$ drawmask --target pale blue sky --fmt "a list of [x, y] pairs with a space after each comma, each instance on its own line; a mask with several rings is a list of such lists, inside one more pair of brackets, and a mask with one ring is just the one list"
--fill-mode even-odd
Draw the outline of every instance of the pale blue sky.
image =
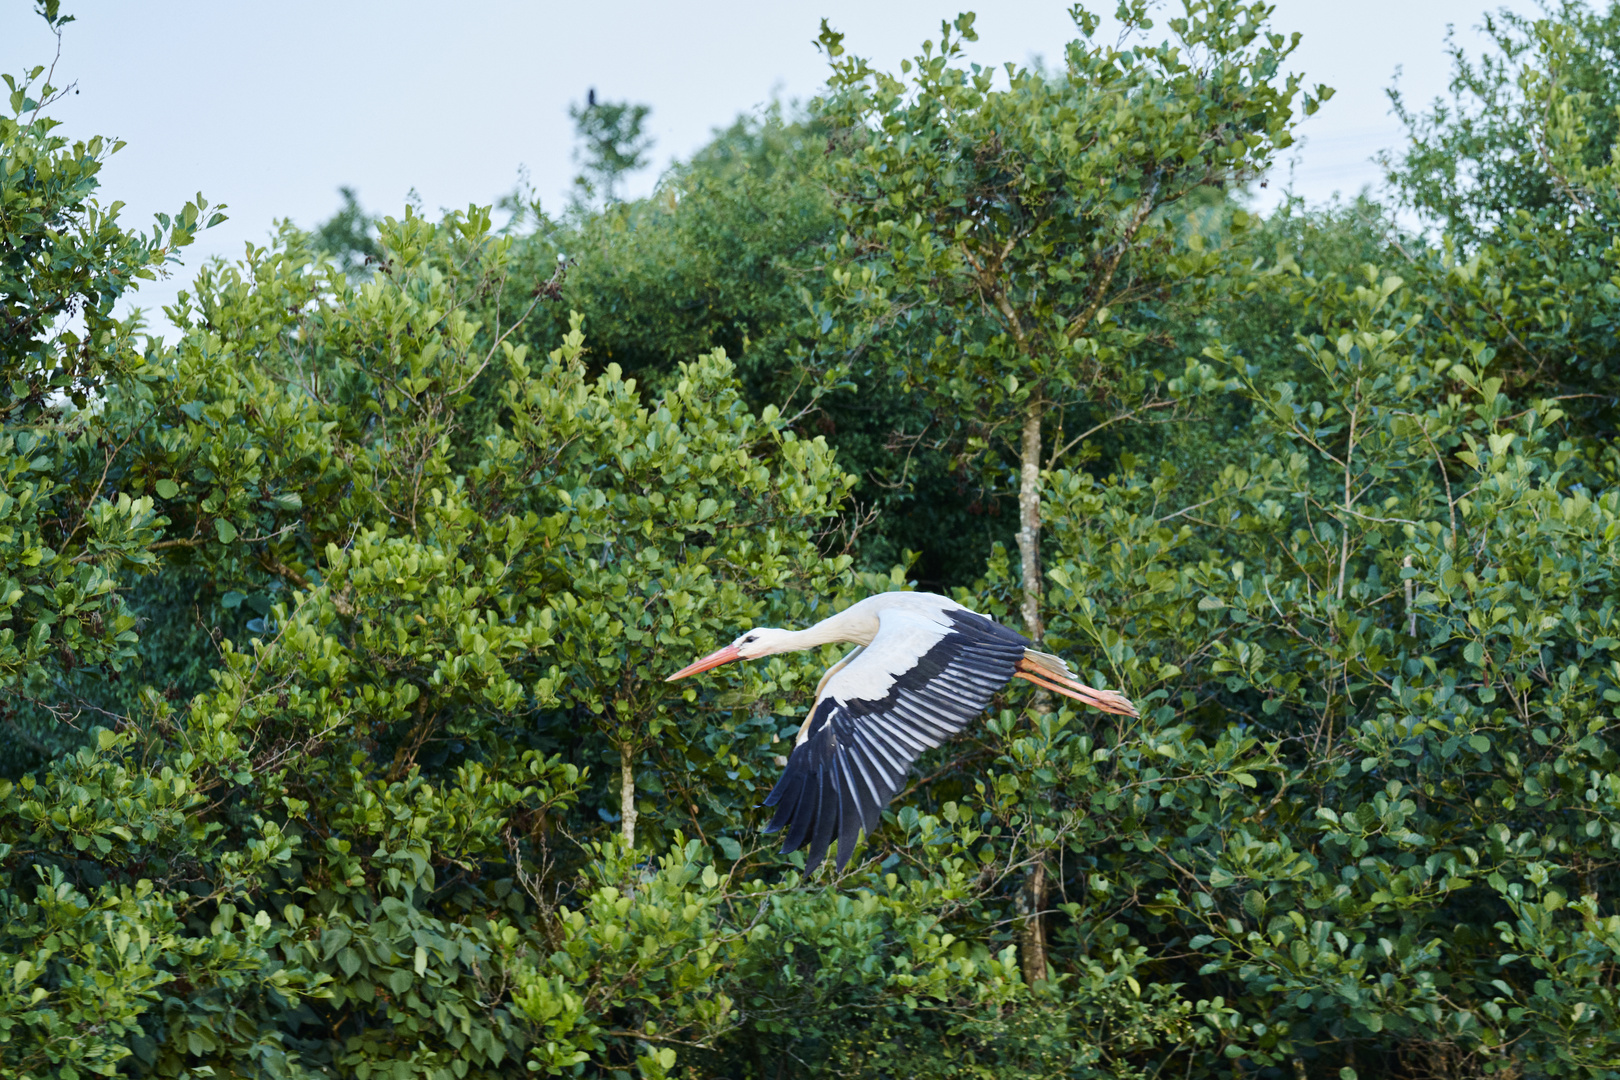
[[[702, 145], [712, 129], [776, 96], [801, 100], [817, 93], [826, 64], [812, 44], [822, 15], [846, 33], [850, 49], [891, 68], [962, 7], [979, 11], [975, 59], [988, 63], [1055, 55], [1073, 34], [1065, 4], [1051, 0], [865, 0], [669, 2], [347, 2], [251, 4], [165, 0], [63, 0], [78, 21], [66, 29], [57, 82], [77, 81], [79, 93], [54, 110], [70, 135], [113, 134], [130, 142], [104, 173], [104, 196], [125, 200], [131, 222], [180, 205], [195, 191], [230, 205], [230, 220], [193, 246], [188, 264], [212, 254], [239, 255], [245, 242], [263, 242], [277, 216], [310, 226], [336, 209], [338, 184], [354, 185], [367, 208], [397, 214], [414, 186], [428, 209], [490, 202], [513, 187], [522, 164], [547, 205], [560, 209], [575, 170], [568, 107], [594, 85], [601, 97], [649, 102], [657, 165], [631, 182], [631, 195], [651, 190], [660, 167]], [[1443, 91], [1450, 71], [1443, 46], [1448, 23], [1473, 48], [1482, 0], [1277, 0], [1274, 25], [1306, 35], [1291, 67], [1339, 94], [1300, 130], [1306, 139], [1291, 173], [1297, 191], [1315, 201], [1378, 181], [1370, 155], [1401, 138], [1383, 93], [1400, 65], [1408, 96], [1424, 101]], [[28, 0], [7, 0], [0, 22], [0, 70], [13, 72], [50, 59], [55, 45]], [[182, 284], [175, 279], [142, 289], [141, 303], [154, 313]]]

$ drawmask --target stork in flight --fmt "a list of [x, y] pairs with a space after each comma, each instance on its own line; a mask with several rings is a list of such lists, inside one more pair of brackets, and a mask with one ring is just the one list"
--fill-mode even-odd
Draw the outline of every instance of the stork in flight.
[[733, 662], [840, 642], [857, 646], [826, 672], [818, 684], [814, 704], [799, 731], [786, 769], [764, 804], [778, 808], [766, 832], [784, 831], [783, 855], [807, 844], [806, 873], [820, 864], [835, 836], [838, 840], [837, 868], [841, 871], [852, 856], [860, 830], [870, 835], [880, 821], [882, 808], [898, 793], [915, 759], [965, 728], [1012, 678], [1021, 678], [1109, 713], [1136, 716], [1137, 709], [1120, 694], [1078, 683], [1062, 658], [1033, 649], [1025, 637], [941, 595], [915, 592], [892, 592], [873, 595], [801, 631], [759, 627], [668, 677], [671, 682]]

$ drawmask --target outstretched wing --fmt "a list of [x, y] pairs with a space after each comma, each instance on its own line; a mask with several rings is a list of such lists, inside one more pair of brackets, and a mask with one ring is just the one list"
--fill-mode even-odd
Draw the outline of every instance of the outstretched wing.
[[938, 613], [903, 610], [883, 611], [873, 642], [828, 678], [777, 785], [764, 802], [777, 810], [766, 832], [784, 831], [783, 854], [807, 844], [806, 872], [819, 865], [835, 836], [839, 840], [837, 864], [841, 871], [851, 858], [860, 830], [870, 834], [880, 822], [882, 809], [899, 792], [916, 757], [957, 733], [982, 712], [996, 692], [1010, 680], [1029, 643], [1021, 635], [966, 609]]

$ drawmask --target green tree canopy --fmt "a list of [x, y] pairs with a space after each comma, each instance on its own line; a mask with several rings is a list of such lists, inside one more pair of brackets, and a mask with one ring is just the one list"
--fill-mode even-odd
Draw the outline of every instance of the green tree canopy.
[[[0, 1075], [25, 1077], [818, 1077], [1611, 1077], [1620, 1072], [1619, 758], [1620, 510], [1611, 420], [1615, 95], [1597, 60], [1613, 19], [1574, 4], [1498, 24], [1502, 62], [1458, 68], [1469, 109], [1418, 114], [1392, 176], [1438, 232], [1410, 236], [1378, 197], [1250, 214], [1238, 186], [1287, 142], [1299, 86], [1261, 6], [1188, 4], [1157, 46], [1146, 8], [1123, 9], [1135, 37], [1105, 47], [1086, 11], [1061, 68], [974, 70], [955, 51], [970, 16], [894, 77], [836, 52], [829, 95], [796, 120], [769, 113], [728, 128], [649, 197], [494, 227], [490, 208], [377, 219], [369, 272], [350, 274], [324, 239], [285, 225], [238, 261], [206, 263], [168, 313], [176, 340], [148, 340], [118, 305], [213, 219], [202, 197], [139, 234], [99, 190], [110, 143], [61, 137], [43, 69], [13, 80], [1, 132], [0, 723]], [[1012, 686], [959, 738], [928, 753], [846, 872], [774, 853], [760, 807], [834, 650], [777, 657], [672, 685], [663, 676], [752, 624], [802, 626], [872, 591], [913, 587], [902, 554], [915, 538], [976, 608], [1044, 630], [1045, 645], [1141, 705], [1140, 718], [1100, 717]], [[1037, 529], [1010, 558], [1006, 530], [964, 507], [1017, 472]]]
[[[1134, 38], [1154, 27], [1145, 2], [1121, 7], [1125, 36], [1117, 46], [1094, 42], [1101, 19], [1077, 5], [1073, 14], [1081, 37], [1067, 46], [1060, 71], [1007, 68], [1001, 88], [995, 70], [961, 64], [961, 42], [976, 39], [971, 15], [961, 16], [896, 75], [880, 73], [845, 53], [842, 36], [824, 27], [821, 41], [834, 65], [828, 116], [856, 146], [838, 165], [844, 263], [833, 274], [833, 286], [859, 319], [850, 334], [888, 334], [900, 340], [889, 352], [898, 369], [973, 427], [978, 441], [1010, 443], [1019, 468], [1019, 545], [1026, 592], [1020, 611], [1028, 636], [1040, 640], [1040, 475], [1099, 429], [1174, 403], [1163, 379], [1130, 363], [1128, 354], [1147, 334], [1134, 309], [1169, 300], [1174, 285], [1210, 275], [1222, 266], [1195, 222], [1171, 212], [1203, 189], [1239, 182], [1265, 168], [1275, 150], [1288, 146], [1298, 77], [1280, 78], [1280, 67], [1298, 41], [1267, 30], [1265, 5], [1190, 3], [1185, 16], [1168, 20], [1172, 39], [1155, 46]], [[1304, 100], [1309, 113], [1328, 92]], [[1067, 429], [1072, 410], [1082, 430]]]
[[575, 124], [576, 134], [581, 144], [576, 156], [583, 161], [583, 173], [575, 180], [585, 198], [589, 199], [599, 192], [608, 205], [617, 202], [617, 188], [622, 177], [645, 167], [654, 140], [643, 131], [651, 106], [626, 102], [598, 102], [594, 88], [589, 91], [585, 106], [571, 105], [569, 113]]

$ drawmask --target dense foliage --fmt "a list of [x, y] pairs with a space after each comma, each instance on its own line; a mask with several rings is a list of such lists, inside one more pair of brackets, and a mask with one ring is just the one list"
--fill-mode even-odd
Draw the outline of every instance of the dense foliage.
[[[1161, 29], [1147, 6], [1125, 5], [1131, 36], [1106, 46], [1084, 9], [1060, 70], [974, 71], [954, 49], [965, 15], [898, 76], [872, 71], [826, 31], [834, 78], [808, 116], [741, 120], [642, 199], [493, 224], [490, 210], [374, 218], [350, 198], [332, 223], [203, 267], [169, 314], [174, 340], [151, 339], [117, 304], [217, 217], [201, 196], [142, 235], [100, 197], [98, 173], [115, 144], [59, 136], [43, 69], [11, 77], [0, 127], [0, 725], [0, 1074], [19, 1077], [230, 1076], [1605, 1077], [1620, 1077], [1620, 739], [1620, 460], [1615, 431], [1620, 6], [1496, 20], [1496, 52], [1458, 59], [1453, 100], [1404, 109], [1412, 138], [1387, 156], [1391, 193], [1430, 230], [1406, 232], [1377, 200], [1246, 213], [1240, 192], [1326, 91], [1302, 99], [1264, 5], [1193, 0]], [[1105, 718], [1010, 687], [973, 731], [929, 754], [845, 874], [773, 853], [759, 809], [831, 651], [774, 658], [671, 685], [662, 676], [749, 625], [803, 625], [872, 591], [913, 587], [912, 565], [1139, 702], [1141, 719]], [[634, 161], [633, 105], [597, 124], [593, 161]]]

